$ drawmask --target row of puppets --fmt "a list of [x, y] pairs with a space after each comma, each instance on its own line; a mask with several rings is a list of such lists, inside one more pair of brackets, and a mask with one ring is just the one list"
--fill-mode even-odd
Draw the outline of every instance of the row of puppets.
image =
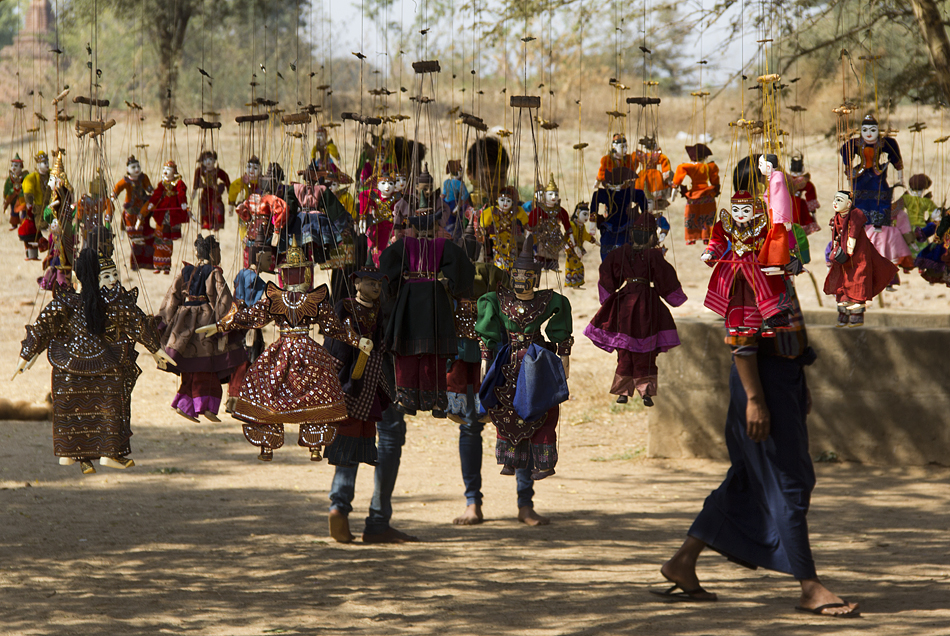
[[[267, 462], [283, 444], [285, 424], [299, 425], [298, 442], [314, 460], [346, 465], [375, 462], [375, 424], [390, 404], [409, 414], [425, 412], [455, 420], [474, 412], [497, 429], [496, 457], [505, 475], [530, 465], [537, 480], [555, 473], [559, 404], [567, 399], [573, 329], [570, 301], [555, 289], [539, 289], [543, 271], [563, 272], [568, 287], [584, 284], [584, 243], [599, 244], [602, 259], [597, 287], [601, 306], [583, 332], [598, 348], [618, 356], [611, 392], [622, 402], [636, 395], [649, 407], [657, 393], [657, 356], [680, 343], [670, 309], [687, 300], [662, 244], [670, 228], [663, 214], [681, 187], [686, 204], [686, 240], [704, 243], [701, 259], [712, 268], [704, 305], [724, 318], [731, 336], [773, 337], [794, 327], [798, 308], [792, 280], [810, 259], [808, 236], [818, 230], [816, 192], [798, 157], [784, 173], [775, 154], [747, 156], [734, 168], [731, 206], [715, 213], [721, 183], [708, 146], [688, 146], [689, 161], [673, 170], [654, 140], [642, 138], [633, 154], [620, 134], [600, 164], [592, 202], [566, 212], [553, 174], [526, 203], [506, 181], [510, 160], [501, 141], [489, 136], [478, 138], [463, 161], [449, 161], [441, 187], [428, 171], [422, 144], [401, 140], [363, 146], [356, 183], [343, 172], [337, 148], [321, 128], [310, 165], [290, 184], [279, 164], [249, 159], [243, 177], [231, 183], [211, 151], [201, 154], [191, 199], [174, 163], [167, 162], [154, 188], [135, 157], [129, 157], [127, 174], [111, 189], [98, 178], [76, 202], [60, 154], [51, 169], [46, 155], [37, 155], [35, 170], [26, 176], [15, 159], [5, 190], [10, 219], [32, 260], [47, 250], [43, 287], [52, 290], [52, 300], [28, 328], [16, 374], [29, 370], [44, 350], [52, 366], [53, 449], [61, 464], [79, 463], [83, 472], [131, 466], [130, 397], [138, 374], [136, 343], [146, 347], [160, 367], [181, 377], [170, 406], [185, 419], [217, 421], [226, 384], [225, 410], [243, 423], [244, 436]], [[895, 201], [886, 175], [889, 163], [903, 182], [900, 149], [870, 115], [841, 150], [853, 189], [835, 193], [824, 292], [837, 300], [839, 326], [861, 326], [870, 300], [898, 281], [898, 268], [918, 268], [930, 282], [947, 282], [949, 224], [926, 193], [931, 181], [921, 174], [909, 179], [910, 192]], [[138, 289], [127, 290], [119, 283], [115, 243], [123, 240], [131, 268], [171, 273], [174, 244], [190, 222], [204, 229], [194, 243], [194, 262], [182, 260], [154, 317], [137, 307]], [[243, 246], [243, 267], [230, 285], [221, 267], [216, 232], [226, 225], [225, 193]], [[261, 329], [273, 322], [280, 336], [265, 349]], [[313, 286], [316, 267], [330, 271], [330, 285]], [[314, 325], [324, 337], [322, 345], [313, 338]]]

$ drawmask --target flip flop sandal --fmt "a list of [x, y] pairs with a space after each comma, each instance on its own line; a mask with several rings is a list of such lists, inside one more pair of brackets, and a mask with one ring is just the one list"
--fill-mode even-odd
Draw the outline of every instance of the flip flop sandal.
[[825, 609], [830, 609], [844, 607], [848, 607], [848, 603], [828, 603], [815, 608], [807, 608], [800, 606], [796, 606], [795, 609], [799, 611], [825, 617], [836, 618], [855, 618], [860, 617], [860, 610], [856, 608], [846, 613], [834, 614], [824, 612]]
[[[705, 589], [700, 586], [691, 590], [684, 590], [679, 584], [675, 584], [667, 590], [649, 590], [650, 593], [667, 599], [671, 602], [714, 602], [719, 599], [716, 597], [707, 598], [705, 597], [697, 597], [698, 594], [707, 593]], [[681, 588], [679, 593], [674, 591]]]

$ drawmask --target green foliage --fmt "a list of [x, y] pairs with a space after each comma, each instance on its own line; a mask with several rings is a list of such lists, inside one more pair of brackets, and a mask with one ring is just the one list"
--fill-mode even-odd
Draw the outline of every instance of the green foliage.
[[22, 26], [22, 11], [17, 4], [9, 1], [0, 2], [0, 47], [7, 46], [13, 42], [13, 37]]

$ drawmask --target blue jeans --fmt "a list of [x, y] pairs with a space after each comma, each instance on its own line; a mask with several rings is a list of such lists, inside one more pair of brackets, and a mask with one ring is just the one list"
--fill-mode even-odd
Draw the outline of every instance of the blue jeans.
[[[459, 453], [462, 476], [465, 487], [466, 505], [476, 504], [481, 505], [483, 496], [480, 489], [482, 484], [481, 473], [483, 451], [481, 434], [485, 424], [479, 421], [474, 408], [474, 400], [470, 399], [468, 409], [461, 415], [465, 422], [459, 425]], [[522, 469], [517, 469], [515, 473], [517, 488], [517, 504], [519, 508], [533, 506], [533, 482], [531, 478], [532, 466]]]
[[[375, 487], [364, 529], [364, 534], [379, 534], [384, 532], [390, 527], [389, 522], [392, 516], [392, 495], [397, 476], [406, 435], [406, 426], [403, 413], [394, 407], [390, 407], [383, 413], [382, 420], [377, 423], [378, 442], [377, 440], [378, 456], [375, 471]], [[331, 510], [336, 510], [348, 516], [353, 509], [352, 504], [355, 493], [355, 486], [358, 466], [346, 467], [337, 465], [330, 492]]]

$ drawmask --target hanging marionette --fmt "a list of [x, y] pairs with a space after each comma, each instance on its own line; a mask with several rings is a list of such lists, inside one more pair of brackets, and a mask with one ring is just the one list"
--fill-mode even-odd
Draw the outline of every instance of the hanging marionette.
[[780, 169], [777, 154], [761, 154], [758, 160], [758, 169], [766, 183], [763, 195], [770, 223], [770, 227], [764, 243], [758, 251], [758, 261], [771, 274], [780, 274], [785, 266], [789, 264], [792, 250], [796, 248], [794, 236], [790, 234], [793, 217], [793, 202], [787, 186], [785, 175]]
[[186, 192], [187, 188], [180, 177], [175, 161], [169, 160], [164, 165], [162, 171], [162, 179], [152, 193], [138, 223], [144, 226], [149, 216], [155, 221], [155, 234], [153, 260], [154, 273], [170, 274], [173, 246], [173, 241], [181, 239], [181, 224], [187, 223], [189, 216]]
[[817, 196], [815, 187], [811, 180], [810, 173], [804, 172], [804, 156], [799, 153], [791, 158], [788, 175], [791, 188], [797, 201], [797, 222], [802, 228], [807, 236], [820, 231], [820, 226], [815, 218], [814, 214], [820, 206]]
[[118, 271], [111, 257], [111, 238], [99, 242], [101, 252], [90, 246], [84, 248], [77, 259], [75, 270], [81, 285], [80, 294], [61, 286], [54, 287], [53, 299], [43, 310], [33, 325], [27, 326], [27, 336], [23, 343], [15, 376], [32, 367], [41, 352], [47, 350], [52, 369], [53, 433], [54, 452], [62, 466], [80, 462], [83, 474], [96, 473], [93, 460], [98, 459], [101, 466], [123, 469], [135, 465], [130, 456], [130, 397], [141, 370], [136, 363], [135, 342], [144, 345], [162, 368], [173, 361], [160, 349], [159, 336], [152, 319], [137, 307], [138, 289], [126, 290], [119, 283]]
[[948, 276], [948, 265], [950, 265], [950, 252], [947, 247], [950, 243], [950, 214], [945, 216], [939, 208], [932, 211], [930, 220], [919, 233], [919, 239], [925, 243], [915, 260], [915, 265], [918, 269], [921, 276], [931, 284], [940, 283], [946, 283], [950, 286], [950, 276]]
[[414, 235], [414, 231], [407, 221], [414, 216], [431, 216], [436, 225], [433, 235], [438, 236], [445, 234], [450, 236], [455, 227], [455, 222], [450, 210], [442, 197], [439, 189], [433, 190], [434, 181], [426, 163], [415, 181], [415, 191], [413, 196], [403, 195], [393, 208], [394, 237], [399, 238], [404, 235]]
[[471, 204], [470, 194], [463, 180], [463, 170], [461, 160], [455, 159], [448, 161], [446, 165], [446, 173], [447, 177], [443, 182], [441, 190], [446, 204], [454, 214], [458, 214]]
[[52, 193], [49, 186], [49, 174], [50, 170], [49, 159], [45, 152], [40, 152], [35, 155], [35, 170], [24, 178], [22, 183], [24, 200], [26, 205], [22, 212], [17, 232], [20, 240], [25, 244], [26, 260], [39, 260], [38, 254], [45, 241], [41, 233], [45, 226], [43, 219], [43, 214], [50, 201]]
[[283, 199], [271, 194], [252, 194], [237, 206], [236, 212], [246, 230], [243, 245], [243, 267], [248, 268], [251, 264], [250, 257], [253, 252], [267, 251], [272, 253], [274, 248], [272, 242], [277, 239], [279, 230], [285, 226], [288, 217], [287, 206]]
[[392, 389], [387, 382], [384, 367], [384, 323], [382, 319], [380, 297], [383, 287], [388, 281], [374, 265], [368, 264], [349, 275], [356, 296], [336, 302], [334, 309], [340, 320], [349, 330], [361, 334], [373, 342], [373, 348], [368, 358], [357, 348], [345, 342], [328, 337], [323, 344], [338, 363], [338, 377], [345, 394], [347, 417], [337, 424], [337, 435], [325, 453], [330, 465], [352, 466], [362, 463], [375, 465], [377, 457], [375, 442], [376, 425], [392, 401]]
[[927, 245], [916, 236], [931, 220], [933, 213], [937, 208], [932, 198], [932, 194], [928, 191], [933, 183], [926, 174], [914, 174], [908, 181], [909, 191], [904, 193], [900, 200], [903, 208], [907, 215], [911, 231], [915, 233], [914, 242], [910, 248], [915, 255]]
[[330, 190], [350, 215], [354, 222], [359, 221], [359, 211], [353, 196], [349, 190], [349, 186], [353, 181], [351, 177], [338, 169], [335, 165], [332, 164], [326, 175], [325, 180]]
[[[552, 290], [536, 291], [542, 266], [533, 259], [533, 235], [529, 234], [510, 274], [510, 287], [486, 294], [478, 300], [478, 318], [475, 329], [481, 341], [483, 377], [479, 393], [481, 408], [488, 413], [497, 430], [496, 457], [504, 475], [513, 475], [518, 468], [530, 469], [536, 481], [554, 474], [558, 457], [556, 432], [560, 403], [568, 399], [569, 358], [573, 342], [571, 308], [568, 299]], [[540, 334], [543, 327], [547, 340]]]
[[731, 211], [721, 210], [719, 219], [713, 229], [710, 241], [700, 258], [714, 269], [703, 305], [725, 318], [725, 325], [731, 335], [753, 335], [761, 330], [761, 335], [767, 337], [774, 336], [777, 328], [788, 326], [788, 319], [784, 312], [788, 309], [790, 301], [783, 275], [767, 275], [758, 256], [766, 242], [768, 231], [768, 217], [759, 200], [746, 191], [738, 191], [731, 198]]
[[655, 138], [647, 136], [639, 140], [640, 148], [637, 149], [635, 157], [636, 161], [634, 171], [638, 173], [634, 187], [643, 191], [646, 197], [654, 202], [653, 209], [659, 212], [668, 208], [672, 190], [671, 182], [673, 174], [670, 161], [660, 148]]
[[518, 248], [517, 236], [523, 235], [529, 223], [528, 215], [520, 205], [518, 193], [514, 187], [508, 186], [501, 190], [494, 205], [488, 206], [482, 211], [479, 225], [482, 233], [482, 240], [491, 254], [494, 265], [505, 272], [509, 271], [514, 262]]
[[[687, 245], [693, 245], [698, 240], [702, 240], [704, 244], [708, 244], [716, 218], [716, 202], [720, 189], [719, 169], [716, 163], [710, 159], [713, 153], [706, 144], [699, 143], [685, 147], [689, 161], [677, 166], [672, 182], [672, 186], [679, 189], [680, 194], [686, 198], [685, 221], [685, 232]], [[688, 175], [692, 183], [688, 189], [682, 184]], [[677, 195], [674, 191], [672, 199]]]
[[293, 183], [294, 195], [299, 204], [297, 214], [287, 232], [283, 231], [283, 225], [278, 222], [274, 228], [284, 236], [293, 233], [300, 236], [305, 252], [312, 255], [313, 259], [325, 268], [337, 264], [333, 258], [338, 255], [337, 249], [344, 243], [344, 236], [352, 232], [353, 218], [325, 182], [318, 183]]
[[237, 205], [240, 201], [245, 200], [253, 194], [261, 194], [261, 181], [262, 165], [260, 159], [255, 155], [249, 158], [246, 165], [244, 173], [241, 178], [230, 183], [228, 190], [229, 213], [233, 214]]
[[596, 187], [606, 186], [610, 182], [608, 178], [609, 173], [614, 172], [621, 168], [626, 168], [636, 174], [636, 161], [634, 156], [628, 153], [628, 144], [625, 136], [621, 133], [615, 133], [612, 138], [609, 153], [601, 158], [600, 165], [598, 170]]
[[566, 261], [565, 282], [566, 286], [574, 288], [582, 288], [585, 281], [585, 270], [582, 258], [586, 254], [586, 250], [583, 246], [586, 241], [597, 246], [597, 242], [586, 228], [590, 218], [590, 210], [587, 202], [580, 202], [576, 207], [571, 219], [571, 231], [573, 239], [573, 245], [565, 248], [567, 255]]
[[389, 242], [393, 226], [393, 207], [397, 200], [394, 187], [394, 179], [389, 173], [384, 171], [377, 179], [376, 185], [371, 189], [365, 190], [359, 194], [360, 214], [366, 225], [366, 234], [370, 253], [374, 263], [378, 265], [380, 253], [385, 249]]
[[470, 291], [473, 283], [474, 267], [463, 249], [446, 238], [434, 238], [439, 224], [436, 214], [429, 209], [421, 211], [407, 219], [409, 235], [399, 239], [383, 251], [379, 258], [379, 270], [388, 278], [391, 295], [395, 300], [387, 331], [387, 347], [395, 357], [396, 404], [406, 413], [413, 414], [417, 411], [445, 411], [447, 404], [445, 371], [447, 360], [457, 354], [457, 336], [449, 293], [454, 297], [465, 297]]
[[653, 398], [657, 393], [658, 376], [657, 355], [680, 345], [673, 316], [661, 299], [676, 308], [687, 300], [673, 266], [665, 260], [662, 249], [657, 247], [656, 224], [650, 216], [643, 215], [631, 225], [629, 242], [610, 253], [600, 266], [598, 289], [602, 305], [583, 332], [598, 347], [608, 352], [618, 351], [618, 363], [610, 393], [618, 396], [618, 403], [626, 403], [628, 398], [638, 392], [645, 406], [653, 406]]
[[294, 241], [287, 253], [287, 260], [280, 268], [282, 288], [268, 281], [263, 297], [254, 306], [237, 308], [215, 324], [197, 328], [197, 333], [212, 334], [222, 331], [258, 329], [276, 321], [280, 331], [280, 338], [268, 347], [248, 370], [239, 396], [235, 401], [232, 415], [245, 423], [243, 428], [246, 439], [261, 450], [258, 459], [271, 462], [274, 450], [284, 445], [284, 424], [300, 424], [298, 446], [309, 448], [311, 461], [322, 461], [321, 448], [333, 441], [337, 423], [347, 418], [343, 391], [336, 375], [334, 358], [309, 335], [311, 325], [318, 324], [323, 334], [358, 348], [369, 356], [373, 343], [342, 324], [333, 310], [327, 285], [312, 288], [313, 262], [307, 260], [301, 248]]
[[[46, 272], [38, 281], [41, 288], [51, 291], [57, 285], [72, 287], [72, 271], [76, 245], [75, 236], [75, 223], [77, 214], [72, 187], [69, 183], [61, 153], [59, 153], [53, 167], [50, 171], [48, 184], [52, 193], [50, 201], [43, 213], [44, 224], [50, 228], [49, 252], [44, 261]], [[89, 186], [98, 187], [95, 179]], [[101, 210], [89, 210], [93, 214], [98, 214]]]
[[333, 140], [328, 138], [328, 132], [325, 127], [321, 126], [315, 130], [315, 143], [311, 151], [311, 167], [317, 171], [328, 171], [334, 166], [334, 162], [339, 163], [341, 161], [339, 152]]
[[232, 308], [233, 298], [220, 267], [220, 245], [208, 229], [195, 240], [196, 263], [185, 263], [166, 294], [158, 314], [165, 325], [162, 340], [163, 349], [175, 363], [181, 377], [180, 386], [171, 403], [171, 408], [188, 420], [199, 422], [198, 415], [203, 415], [212, 422], [220, 422], [217, 416], [222, 396], [221, 382], [246, 360], [241, 334], [226, 334], [207, 338], [195, 332], [198, 327], [223, 319]]
[[[637, 216], [651, 209], [651, 202], [642, 190], [635, 186], [636, 173], [629, 167], [621, 167], [608, 172], [604, 181], [604, 186], [595, 190], [591, 202], [591, 211], [600, 234], [601, 258], [605, 259], [609, 252], [624, 244], [629, 231], [631, 221]], [[606, 209], [606, 214], [601, 213], [601, 205]]]
[[560, 251], [565, 247], [574, 248], [574, 241], [571, 229], [570, 218], [566, 210], [560, 205], [561, 201], [558, 186], [552, 173], [542, 195], [538, 200], [529, 215], [528, 229], [534, 236], [534, 242], [536, 246], [536, 257], [544, 269], [558, 270]]
[[139, 223], [153, 190], [149, 177], [143, 172], [140, 163], [132, 154], [127, 160], [127, 171], [125, 176], [116, 183], [112, 193], [114, 199], [124, 192], [125, 196], [121, 226], [126, 233], [131, 244], [130, 267], [134, 272], [140, 268], [149, 269], [153, 268], [154, 238], [154, 230], [147, 222]]
[[[266, 287], [266, 283], [259, 273], [273, 271], [273, 260], [270, 248], [253, 244], [245, 247], [245, 259], [249, 262], [249, 266], [240, 270], [234, 280], [233, 300], [241, 307], [249, 307], [255, 305], [262, 297]], [[252, 334], [248, 343], [247, 332], [232, 331], [239, 341], [245, 343], [246, 360], [232, 370], [228, 384], [228, 398], [225, 404], [225, 412], [232, 413], [236, 401], [239, 395], [249, 366], [255, 362], [263, 350], [264, 342], [262, 329], [258, 328], [248, 331]]]
[[226, 172], [217, 165], [217, 153], [212, 150], [205, 150], [198, 157], [198, 166], [195, 171], [191, 201], [193, 207], [195, 198], [200, 197], [198, 208], [198, 219], [201, 228], [216, 231], [223, 229], [224, 223], [224, 207], [222, 196], [224, 192], [229, 192], [231, 184], [229, 177]]
[[866, 218], [862, 210], [854, 206], [853, 194], [848, 191], [837, 191], [833, 201], [834, 215], [831, 220], [832, 238], [830, 268], [824, 284], [824, 294], [835, 296], [838, 308], [838, 318], [837, 327], [854, 327], [863, 325], [866, 304], [887, 287], [897, 273], [897, 266], [879, 254], [870, 241], [865, 230]]
[[[841, 148], [841, 155], [846, 171], [852, 184], [854, 207], [863, 211], [868, 224], [878, 228], [891, 225], [892, 188], [887, 181], [887, 167], [889, 163], [897, 172], [899, 185], [903, 183], [903, 165], [899, 146], [896, 140], [890, 137], [881, 137], [877, 120], [871, 113], [862, 120], [860, 137], [846, 141]], [[887, 156], [882, 164], [882, 154]], [[859, 160], [856, 166], [854, 162], [856, 156]]]
[[21, 214], [26, 210], [26, 204], [23, 192], [23, 181], [28, 173], [23, 170], [23, 161], [17, 153], [12, 160], [8, 176], [5, 181], [3, 193], [4, 201], [3, 209], [5, 213], [9, 209], [11, 229], [15, 230], [20, 226]]

